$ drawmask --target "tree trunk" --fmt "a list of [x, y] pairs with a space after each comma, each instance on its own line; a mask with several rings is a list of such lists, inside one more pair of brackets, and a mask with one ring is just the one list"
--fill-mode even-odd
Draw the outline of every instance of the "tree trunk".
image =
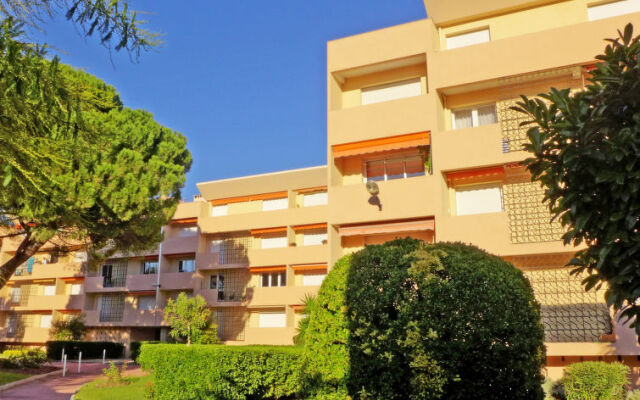
[[42, 242], [35, 239], [31, 236], [31, 233], [27, 233], [17, 249], [15, 255], [5, 262], [4, 264], [0, 265], [0, 289], [4, 287], [9, 279], [13, 276], [17, 268], [21, 265], [37, 252], [46, 242]]

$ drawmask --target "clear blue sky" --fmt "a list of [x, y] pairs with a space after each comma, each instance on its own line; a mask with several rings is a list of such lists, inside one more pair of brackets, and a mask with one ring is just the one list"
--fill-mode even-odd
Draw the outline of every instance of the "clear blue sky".
[[222, 0], [208, 1], [132, 0], [135, 9], [147, 11], [148, 29], [164, 33], [163, 47], [142, 55], [138, 63], [131, 63], [125, 54], [115, 54], [111, 63], [108, 52], [93, 38], [84, 39], [61, 15], [45, 26], [46, 34], [35, 36], [65, 52], [59, 54], [63, 62], [82, 68], [116, 87], [128, 107], [145, 109], [153, 113], [157, 121], [185, 135], [194, 160], [182, 196], [189, 201], [197, 191], [196, 182], [326, 164], [326, 41], [427, 17], [422, 0], [326, 0], [322, 1], [288, 0]]

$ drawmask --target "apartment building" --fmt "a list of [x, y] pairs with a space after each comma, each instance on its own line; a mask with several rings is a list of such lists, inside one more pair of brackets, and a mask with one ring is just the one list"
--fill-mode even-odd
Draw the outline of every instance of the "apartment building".
[[[81, 250], [63, 260], [43, 250], [0, 293], [4, 299], [0, 313], [0, 343], [43, 343], [52, 315], [84, 312], [94, 340], [118, 340], [165, 339], [167, 330], [162, 321], [162, 310], [168, 299], [182, 292], [205, 297], [218, 321], [220, 337], [228, 344], [291, 344], [306, 296], [315, 294], [332, 263], [345, 254], [398, 237], [413, 236], [428, 241], [458, 241], [470, 243], [513, 262], [529, 278], [542, 308], [550, 375], [557, 377], [564, 365], [579, 360], [619, 360], [637, 367], [640, 350], [635, 333], [614, 316], [603, 301], [603, 290], [584, 292], [579, 280], [564, 267], [576, 249], [561, 245], [562, 226], [551, 222], [540, 188], [519, 164], [528, 155], [520, 148], [526, 140], [523, 117], [510, 109], [521, 94], [533, 96], [552, 87], [582, 90], [606, 39], [629, 22], [640, 27], [640, 0], [599, 1], [583, 0], [425, 0], [425, 5], [430, 18], [329, 42], [327, 49], [327, 166], [199, 183], [200, 198], [180, 205], [159, 249], [135, 257], [119, 255], [93, 270], [87, 269]], [[2, 255], [12, 252], [9, 240], [2, 246]]]

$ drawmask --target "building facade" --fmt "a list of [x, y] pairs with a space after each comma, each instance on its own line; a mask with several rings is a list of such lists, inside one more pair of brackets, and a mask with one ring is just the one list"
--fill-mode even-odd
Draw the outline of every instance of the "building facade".
[[[634, 332], [616, 319], [604, 302], [603, 291], [583, 292], [579, 277], [570, 276], [565, 265], [575, 250], [561, 244], [562, 226], [552, 223], [539, 187], [519, 164], [528, 156], [521, 148], [526, 139], [522, 116], [510, 109], [522, 94], [533, 96], [554, 87], [581, 91], [607, 39], [630, 22], [640, 27], [640, 0], [599, 1], [585, 0], [424, 0], [430, 18], [329, 42], [327, 49], [327, 166], [199, 183], [200, 196], [195, 202], [181, 204], [157, 251], [135, 257], [117, 257], [93, 271], [85, 270], [82, 255], [41, 264], [37, 258], [2, 291], [0, 343], [43, 343], [51, 316], [84, 312], [93, 338], [128, 341], [166, 337], [161, 311], [167, 300], [182, 291], [205, 297], [218, 319], [221, 339], [230, 344], [291, 344], [305, 297], [316, 293], [330, 265], [342, 256], [368, 245], [407, 236], [433, 241], [459, 241], [473, 244], [510, 261], [529, 278], [542, 308], [548, 356], [548, 373], [557, 377], [565, 364], [582, 360], [619, 360], [636, 367], [640, 350]], [[11, 241], [2, 244], [2, 255], [11, 253]], [[368, 181], [376, 182], [377, 191], [365, 186]]]

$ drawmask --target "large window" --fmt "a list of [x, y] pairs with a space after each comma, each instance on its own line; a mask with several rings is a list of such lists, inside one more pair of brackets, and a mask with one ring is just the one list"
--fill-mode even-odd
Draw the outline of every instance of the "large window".
[[12, 287], [11, 290], [11, 302], [14, 303], [19, 303], [21, 298], [21, 288], [19, 287]]
[[51, 328], [52, 316], [51, 314], [46, 314], [48, 315], [41, 315], [40, 322], [40, 327], [43, 328]]
[[263, 249], [280, 248], [287, 247], [287, 238], [286, 234], [282, 234], [277, 236], [261, 236], [261, 248]]
[[125, 301], [125, 296], [121, 294], [109, 294], [107, 295], [103, 295], [98, 298], [99, 304], [98, 308], [100, 312], [100, 322], [118, 322], [122, 321], [122, 319]]
[[458, 187], [455, 189], [456, 201], [456, 215], [467, 215], [487, 213], [501, 212], [503, 209], [502, 190], [500, 186], [490, 186], [485, 185], [481, 186]]
[[211, 215], [214, 216], [224, 216], [228, 215], [228, 206], [226, 205], [218, 205], [212, 207], [212, 211]]
[[155, 296], [142, 296], [138, 297], [138, 310], [151, 310], [155, 309], [156, 304], [156, 300]]
[[449, 36], [446, 39], [446, 48], [451, 49], [469, 46], [490, 41], [490, 35], [489, 28], [479, 30], [475, 31], [466, 33]]
[[46, 285], [48, 286], [44, 286], [43, 296], [52, 296], [56, 295], [56, 286], [54, 285]]
[[497, 117], [495, 104], [491, 104], [470, 108], [455, 110], [452, 111], [452, 129], [461, 129], [475, 127], [497, 123]]
[[286, 327], [286, 312], [261, 312], [259, 315], [259, 328], [273, 328]]
[[75, 284], [71, 284], [71, 288], [70, 293], [72, 295], [77, 295], [81, 294], [82, 286], [82, 284], [78, 283], [73, 283]]
[[322, 245], [326, 242], [328, 238], [326, 230], [322, 231], [318, 230], [311, 230], [313, 231], [308, 231], [303, 234], [303, 245], [306, 246], [318, 245]]
[[195, 259], [191, 258], [187, 258], [189, 259], [182, 259], [178, 261], [178, 272], [195, 272]]
[[144, 261], [143, 264], [143, 274], [156, 274], [158, 270], [158, 261]]
[[285, 197], [285, 198], [274, 199], [268, 200], [263, 200], [262, 205], [262, 211], [267, 211], [276, 210], [287, 209], [289, 204], [288, 200], [289, 199]]
[[286, 270], [281, 272], [263, 273], [261, 277], [261, 287], [282, 287], [286, 286]]
[[102, 265], [102, 269], [101, 273], [103, 278], [103, 287], [121, 287], [125, 286], [126, 281], [127, 267], [127, 262], [118, 261]]
[[198, 227], [196, 226], [184, 226], [186, 227], [181, 227], [178, 233], [178, 236], [183, 237], [193, 236], [197, 235], [198, 231]]
[[594, 5], [588, 7], [588, 16], [590, 21], [613, 17], [631, 13], [640, 12], [640, 0], [622, 0], [618, 1], [608, 2], [604, 4]]
[[308, 207], [322, 205], [326, 205], [328, 202], [328, 192], [317, 192], [315, 193], [305, 194], [303, 200], [303, 206]]
[[364, 161], [364, 181], [382, 181], [406, 178], [425, 175], [425, 168], [423, 156], [417, 155], [399, 156], [391, 156], [387, 158]]
[[422, 95], [422, 88], [420, 78], [413, 79], [374, 86], [362, 89], [361, 103], [364, 105], [411, 97]]

